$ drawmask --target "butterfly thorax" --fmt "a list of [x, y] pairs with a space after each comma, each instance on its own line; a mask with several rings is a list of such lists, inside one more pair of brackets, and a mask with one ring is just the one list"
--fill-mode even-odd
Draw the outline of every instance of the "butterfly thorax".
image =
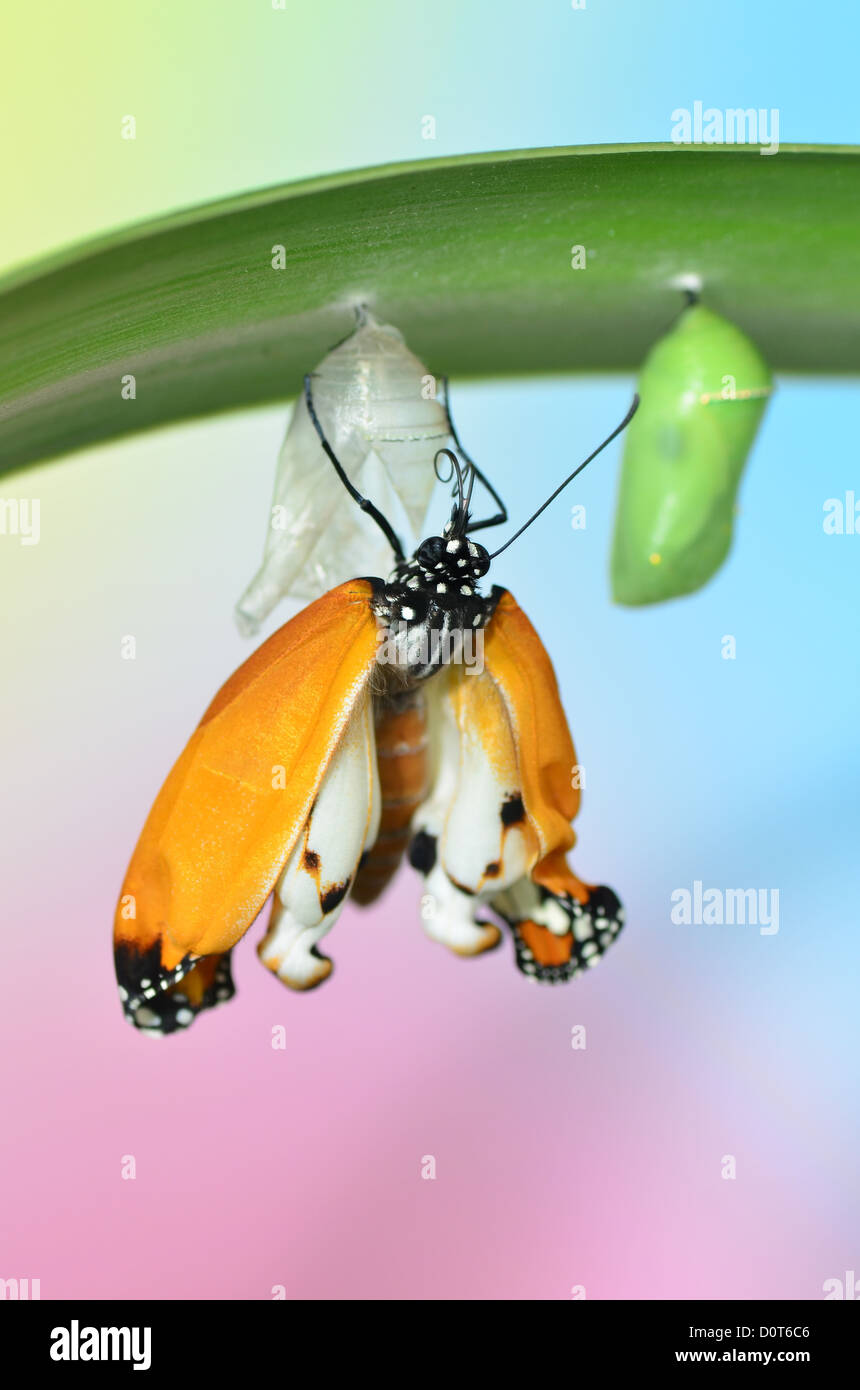
[[475, 669], [481, 661], [483, 630], [491, 617], [499, 595], [495, 589], [488, 597], [479, 592], [479, 581], [487, 572], [490, 562], [487, 550], [464, 536], [443, 535], [425, 540], [411, 559], [400, 562], [387, 582], [377, 582], [373, 608], [380, 628], [380, 645], [376, 660], [380, 666], [392, 666], [392, 679], [411, 685], [427, 679], [444, 666], [458, 662]]

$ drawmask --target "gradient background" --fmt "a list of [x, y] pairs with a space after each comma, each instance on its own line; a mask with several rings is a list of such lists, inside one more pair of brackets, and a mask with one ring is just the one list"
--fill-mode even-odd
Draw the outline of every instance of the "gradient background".
[[[2, 1113], [0, 1278], [40, 1278], [43, 1297], [266, 1298], [281, 1284], [289, 1298], [568, 1298], [577, 1284], [592, 1298], [821, 1297], [823, 1281], [860, 1267], [857, 1176], [858, 916], [857, 582], [860, 536], [825, 536], [822, 503], [859, 487], [856, 384], [781, 380], [743, 485], [737, 545], [725, 570], [701, 595], [644, 612], [612, 608], [606, 576], [619, 448], [615, 445], [499, 564], [497, 579], [511, 586], [552, 650], [587, 782], [576, 867], [615, 886], [628, 906], [628, 928], [600, 968], [565, 989], [536, 989], [514, 970], [511, 946], [472, 962], [452, 957], [420, 932], [417, 880], [405, 869], [388, 901], [365, 915], [349, 906], [327, 942], [337, 969], [324, 989], [302, 998], [283, 989], [255, 959], [253, 930], [234, 954], [238, 999], [171, 1041], [150, 1042], [126, 1027], [117, 1001], [108, 939], [116, 892], [139, 826], [168, 767], [217, 685], [249, 651], [232, 627], [232, 605], [258, 563], [286, 407], [237, 414], [86, 451], [3, 482], [2, 495], [41, 499], [41, 544], [0, 540], [3, 833], [0, 837]], [[860, 25], [841, 5], [725, 3], [696, 12], [682, 3], [440, 3], [214, 4], [193, 0], [122, 7], [92, 0], [83, 8], [48, 2], [7, 19], [0, 82], [5, 197], [0, 264], [4, 267], [131, 220], [260, 185], [389, 160], [523, 146], [668, 139], [675, 106], [779, 107], [782, 142], [858, 142], [854, 70]], [[522, 516], [624, 413], [631, 379], [453, 384], [461, 438]], [[708, 886], [778, 888], [781, 928], [672, 926], [669, 894], [698, 878]], [[572, 503], [587, 504], [587, 531], [570, 530]], [[119, 140], [120, 119], [137, 116], [137, 142]], [[437, 141], [420, 140], [422, 115], [437, 116]], [[587, 1051], [570, 1049], [573, 1025], [587, 1026]], [[122, 635], [136, 635], [137, 660], [120, 659]], [[721, 660], [721, 637], [736, 636], [737, 660]], [[436, 1156], [437, 1180], [421, 1180], [421, 1158]], [[736, 1180], [720, 1178], [724, 1154], [736, 1156]], [[123, 1155], [135, 1156], [136, 1180], [121, 1179]], [[271, 1049], [276, 1024], [286, 1027], [287, 1051]]]

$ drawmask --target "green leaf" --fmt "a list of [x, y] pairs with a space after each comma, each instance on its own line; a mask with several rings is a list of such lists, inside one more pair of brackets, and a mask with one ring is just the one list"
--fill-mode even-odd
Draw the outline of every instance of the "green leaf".
[[[352, 327], [352, 305], [362, 300], [403, 331], [411, 347], [433, 369], [453, 376], [562, 371], [635, 370], [679, 308], [673, 278], [687, 272], [703, 279], [705, 301], [750, 335], [775, 371], [855, 372], [860, 370], [860, 258], [856, 253], [860, 208], [858, 149], [782, 147], [776, 156], [762, 156], [754, 146], [634, 146], [524, 151], [388, 166], [245, 195], [114, 234], [0, 281], [0, 468], [8, 470], [132, 430], [295, 395], [303, 372]], [[136, 377], [136, 400], [122, 400], [121, 377]], [[571, 269], [573, 246], [586, 247], [585, 269]], [[272, 247], [285, 247], [285, 270], [272, 269]]]

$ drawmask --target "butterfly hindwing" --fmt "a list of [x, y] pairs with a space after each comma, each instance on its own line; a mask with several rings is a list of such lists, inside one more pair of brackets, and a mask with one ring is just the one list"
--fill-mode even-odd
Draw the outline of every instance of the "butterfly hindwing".
[[511, 815], [520, 793], [516, 748], [503, 701], [490, 675], [457, 664], [440, 676], [433, 692], [433, 790], [414, 819], [409, 861], [424, 874], [426, 887], [421, 916], [426, 934], [461, 955], [476, 955], [493, 947], [500, 941], [500, 928], [475, 916], [477, 906], [493, 892], [508, 887], [527, 873], [537, 854], [537, 840], [524, 815]]
[[380, 822], [380, 795], [372, 702], [369, 692], [362, 693], [348, 726], [329, 763], [310, 812], [292, 850], [291, 856], [277, 883], [269, 928], [257, 952], [265, 965], [291, 988], [305, 991], [323, 982], [332, 971], [332, 962], [317, 950], [318, 943], [335, 923], [354, 885], [356, 873], [365, 845], [375, 840]]

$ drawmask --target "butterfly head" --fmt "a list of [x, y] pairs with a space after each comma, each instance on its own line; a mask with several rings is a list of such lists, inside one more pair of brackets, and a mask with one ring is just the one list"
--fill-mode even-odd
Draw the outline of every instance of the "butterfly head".
[[[434, 464], [438, 477], [447, 482], [456, 477], [456, 501], [442, 534], [426, 538], [417, 548], [412, 558], [399, 566], [400, 578], [412, 589], [419, 589], [430, 594], [470, 597], [475, 594], [478, 582], [489, 570], [491, 557], [485, 548], [469, 539], [470, 505], [475, 466], [470, 463], [464, 471], [456, 455], [448, 449], [437, 451]], [[440, 459], [447, 459], [452, 469], [446, 478], [439, 470]]]
[[[490, 556], [486, 549], [463, 535], [457, 535], [450, 526], [445, 528], [445, 534], [425, 539], [417, 549], [410, 566], [418, 576], [422, 586], [438, 592], [458, 592], [473, 593], [478, 582], [490, 568]], [[444, 583], [444, 590], [438, 587]]]

